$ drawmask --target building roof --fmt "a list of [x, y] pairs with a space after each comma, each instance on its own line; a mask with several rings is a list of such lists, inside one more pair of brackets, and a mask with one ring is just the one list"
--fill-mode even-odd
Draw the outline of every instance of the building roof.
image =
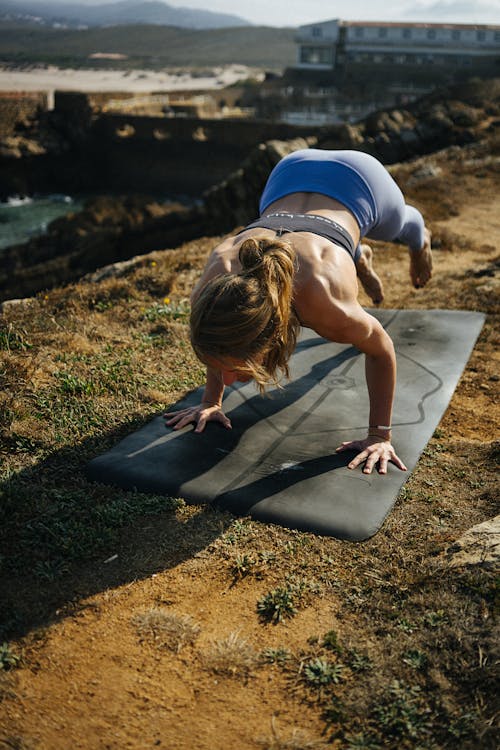
[[490, 24], [462, 24], [445, 22], [441, 23], [414, 22], [406, 21], [397, 22], [379, 21], [350, 21], [338, 19], [333, 19], [330, 21], [322, 21], [315, 23], [304, 24], [300, 28], [319, 26], [336, 21], [339, 26], [350, 27], [394, 27], [399, 28], [403, 27], [412, 28], [425, 28], [465, 30], [500, 30], [500, 25]]

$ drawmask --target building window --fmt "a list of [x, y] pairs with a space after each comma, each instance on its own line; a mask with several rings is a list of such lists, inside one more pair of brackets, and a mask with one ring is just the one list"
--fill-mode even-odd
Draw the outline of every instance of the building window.
[[383, 38], [387, 37], [387, 29], [385, 28], [379, 28], [378, 30], [378, 34], [379, 38]]
[[494, 34], [494, 39], [497, 43], [498, 42], [500, 41], [500, 31], [496, 31]]
[[359, 27], [355, 29], [355, 36], [358, 38], [362, 38], [364, 35], [364, 29]]
[[312, 35], [313, 37], [318, 38], [322, 37], [322, 28], [316, 26], [312, 28]]
[[408, 39], [410, 39], [412, 35], [412, 30], [409, 28], [404, 28], [403, 31], [403, 38]]
[[484, 41], [486, 37], [486, 35], [485, 31], [477, 31], [477, 40], [480, 41]]
[[300, 53], [300, 62], [304, 64], [315, 65], [333, 65], [333, 49], [324, 47], [302, 46]]
[[460, 30], [452, 30], [452, 39], [456, 41], [460, 40], [461, 36], [461, 34]]
[[427, 30], [427, 38], [430, 39], [435, 39], [436, 37], [436, 30], [434, 29], [431, 29]]

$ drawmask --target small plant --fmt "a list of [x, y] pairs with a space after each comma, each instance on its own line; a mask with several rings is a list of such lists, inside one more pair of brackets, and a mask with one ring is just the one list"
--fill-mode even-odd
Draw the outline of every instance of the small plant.
[[177, 653], [186, 645], [194, 643], [200, 632], [200, 626], [190, 617], [186, 615], [179, 615], [161, 608], [155, 608], [133, 617], [133, 622], [141, 638], [152, 640], [160, 647], [165, 647]]
[[363, 732], [358, 732], [360, 733], [346, 735], [344, 739], [346, 743], [346, 750], [378, 750], [382, 747], [372, 734], [366, 734]]
[[341, 680], [344, 667], [341, 663], [331, 663], [324, 659], [318, 657], [310, 660], [305, 666], [303, 671], [305, 681], [312, 686], [319, 687], [330, 684], [338, 684]]
[[190, 307], [187, 301], [183, 300], [176, 302], [172, 301], [168, 297], [164, 299], [163, 304], [157, 304], [144, 311], [144, 318], [150, 322], [155, 322], [160, 319], [164, 318], [170, 320], [186, 320], [190, 312]]
[[357, 673], [369, 671], [373, 668], [373, 664], [370, 658], [367, 654], [360, 652], [355, 649], [350, 649], [348, 657], [348, 664], [352, 671]]
[[45, 560], [43, 561], [37, 561], [34, 567], [34, 573], [36, 577], [52, 583], [69, 571], [69, 565], [63, 560]]
[[416, 628], [415, 624], [405, 618], [400, 618], [396, 623], [398, 628], [404, 632], [409, 634], [413, 633]]
[[279, 647], [274, 649], [270, 648], [265, 649], [262, 653], [262, 660], [267, 663], [273, 664], [277, 664], [282, 667], [287, 662], [291, 660], [292, 656], [291, 652], [287, 649], [283, 647]]
[[394, 681], [390, 687], [382, 703], [374, 708], [373, 714], [379, 725], [384, 737], [399, 740], [410, 738], [414, 740], [421, 739], [428, 734], [430, 723], [430, 711], [424, 702], [420, 687], [416, 686], [409, 687], [402, 684], [398, 681]]
[[241, 555], [237, 555], [231, 567], [231, 573], [235, 579], [240, 579], [250, 574], [256, 563], [254, 559], [250, 555], [245, 554]]
[[265, 565], [272, 565], [275, 563], [276, 559], [276, 553], [272, 551], [269, 551], [265, 550], [259, 553], [259, 555], [260, 561]]
[[334, 630], [330, 630], [324, 635], [321, 643], [322, 647], [327, 649], [338, 655], [342, 655], [343, 649], [339, 642], [337, 634]]
[[0, 670], [8, 671], [15, 668], [20, 665], [21, 658], [12, 651], [8, 643], [4, 642], [0, 647]]
[[226, 638], [213, 642], [211, 649], [204, 657], [205, 666], [215, 673], [229, 676], [246, 675], [258, 662], [258, 655], [247, 641], [239, 637], [238, 633], [233, 632]]
[[320, 584], [314, 580], [291, 577], [284, 585], [273, 590], [260, 599], [257, 604], [257, 610], [261, 618], [265, 621], [276, 623], [280, 622], [297, 614], [298, 607], [304, 605], [310, 595], [315, 595], [321, 592]]
[[465, 713], [453, 719], [452, 717], [448, 728], [448, 734], [456, 740], [466, 739], [468, 737], [473, 733], [474, 725], [478, 717], [476, 713]]
[[6, 327], [0, 328], [0, 349], [10, 351], [17, 350], [24, 351], [33, 347], [32, 345], [25, 340], [24, 336], [14, 330], [12, 324], [10, 324]]
[[422, 670], [426, 667], [428, 663], [428, 659], [427, 655], [423, 652], [417, 649], [413, 649], [406, 652], [403, 656], [403, 662], [414, 669]]
[[297, 597], [296, 592], [290, 587], [286, 586], [284, 587], [279, 587], [271, 591], [259, 600], [257, 604], [257, 609], [260, 616], [263, 620], [274, 623], [281, 622], [288, 618], [292, 618], [298, 611], [296, 607]]
[[438, 610], [436, 611], [431, 611], [425, 614], [424, 618], [424, 623], [430, 628], [436, 628], [443, 624], [447, 623], [447, 616], [444, 610]]
[[56, 376], [59, 382], [59, 390], [66, 395], [73, 395], [77, 396], [82, 395], [90, 395], [94, 393], [95, 389], [94, 384], [90, 381], [66, 372], [57, 372]]

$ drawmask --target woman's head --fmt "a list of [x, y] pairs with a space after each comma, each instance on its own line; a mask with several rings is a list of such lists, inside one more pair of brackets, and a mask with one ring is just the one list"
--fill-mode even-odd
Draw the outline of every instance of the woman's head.
[[293, 279], [295, 268], [295, 253], [291, 245], [280, 240], [249, 238], [240, 245], [239, 256], [242, 268], [239, 274], [224, 274], [209, 281], [193, 304], [191, 314], [191, 338], [194, 349], [199, 358], [210, 366], [214, 361], [230, 370], [236, 370], [244, 377], [253, 378], [262, 391], [267, 383], [277, 384], [281, 372], [288, 376], [288, 360], [295, 347], [299, 324], [292, 307]]

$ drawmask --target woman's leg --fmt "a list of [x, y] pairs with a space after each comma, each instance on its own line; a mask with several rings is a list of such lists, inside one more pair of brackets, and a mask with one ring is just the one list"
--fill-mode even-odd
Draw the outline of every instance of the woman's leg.
[[[431, 277], [432, 269], [431, 236], [425, 225], [421, 213], [415, 208], [406, 204], [403, 194], [396, 183], [386, 169], [378, 160], [363, 152], [339, 151], [335, 156], [341, 163], [354, 169], [367, 185], [372, 197], [371, 206], [372, 219], [362, 230], [362, 235], [372, 239], [400, 242], [408, 246], [410, 253], [410, 276], [415, 287], [424, 286]], [[370, 262], [366, 262], [367, 268], [364, 273], [373, 273]], [[374, 273], [370, 285], [376, 285], [375, 277]]]
[[373, 268], [373, 252], [370, 246], [366, 244], [359, 244], [354, 259], [356, 268], [356, 272], [360, 282], [367, 294], [375, 304], [380, 304], [384, 298], [383, 286], [381, 280]]

